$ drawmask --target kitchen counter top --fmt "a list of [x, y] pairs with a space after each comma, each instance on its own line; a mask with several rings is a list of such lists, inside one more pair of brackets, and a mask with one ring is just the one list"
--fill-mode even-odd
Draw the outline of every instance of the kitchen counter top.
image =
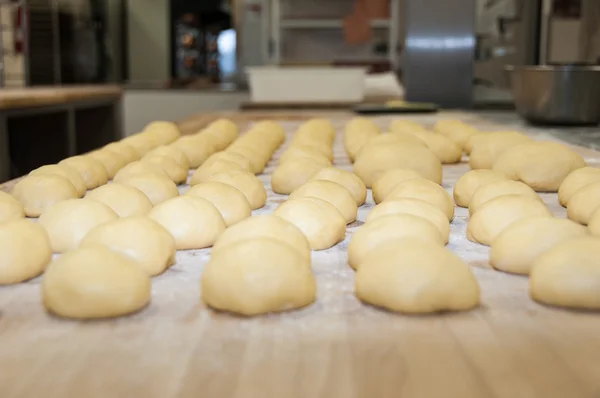
[[78, 101], [118, 98], [122, 95], [122, 90], [121, 86], [115, 85], [86, 85], [84, 86], [62, 86], [32, 87], [9, 89], [4, 89], [0, 90], [0, 109], [4, 110], [11, 109], [18, 109], [63, 104]]
[[[400, 397], [511, 397], [597, 397], [600, 392], [600, 343], [597, 338], [600, 327], [600, 313], [569, 311], [536, 304], [527, 295], [528, 278], [495, 271], [488, 264], [489, 248], [467, 241], [465, 234], [469, 211], [457, 207], [448, 247], [470, 265], [482, 289], [482, 305], [471, 312], [416, 316], [394, 314], [362, 304], [354, 295], [354, 273], [347, 263], [347, 247], [350, 238], [374, 206], [370, 193], [366, 204], [359, 209], [357, 221], [347, 226], [346, 240], [330, 249], [312, 253], [312, 269], [318, 282], [318, 302], [302, 310], [251, 318], [244, 318], [213, 312], [200, 303], [199, 279], [212, 250], [208, 249], [177, 252], [177, 264], [153, 280], [151, 305], [136, 315], [113, 320], [81, 322], [58, 319], [45, 313], [40, 302], [40, 277], [20, 285], [0, 287], [0, 388], [2, 398], [25, 397], [125, 397], [170, 398], [205, 397]], [[437, 114], [403, 116], [429, 125], [441, 118], [459, 118], [485, 131], [517, 129], [539, 140], [559, 140], [568, 133], [524, 126], [513, 114], [445, 112]], [[216, 114], [188, 118], [180, 123], [195, 128], [219, 116], [229, 116], [242, 126], [267, 117], [281, 121], [288, 135], [284, 148], [301, 122], [310, 116], [328, 117], [340, 132], [351, 116], [346, 112], [283, 112]], [[279, 149], [260, 178], [268, 192], [267, 205], [253, 214], [270, 214], [286, 198], [270, 190], [270, 176], [283, 149]], [[444, 186], [450, 193], [456, 180], [469, 169], [464, 158], [461, 164], [444, 166]], [[339, 132], [334, 147], [335, 166], [351, 170]], [[565, 217], [565, 210], [557, 204], [557, 194], [541, 194], [543, 200], [557, 217]], [[600, 152], [588, 148], [574, 147], [592, 165], [600, 165]], [[396, 115], [374, 118], [384, 129]], [[189, 187], [179, 186], [182, 193]]]

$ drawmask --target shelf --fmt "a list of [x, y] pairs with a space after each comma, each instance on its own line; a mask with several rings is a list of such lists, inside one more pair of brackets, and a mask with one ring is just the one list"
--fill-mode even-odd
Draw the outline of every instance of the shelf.
[[[343, 27], [343, 20], [339, 19], [283, 19], [281, 22], [281, 27], [287, 29], [337, 29]], [[371, 21], [371, 26], [374, 28], [390, 28], [390, 20], [386, 19], [377, 19]]]

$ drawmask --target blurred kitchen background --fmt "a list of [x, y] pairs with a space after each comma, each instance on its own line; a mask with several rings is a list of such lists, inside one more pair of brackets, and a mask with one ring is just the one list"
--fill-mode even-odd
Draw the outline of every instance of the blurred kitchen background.
[[[365, 65], [372, 73], [393, 72], [416, 99], [428, 89], [426, 75], [443, 77], [448, 81], [468, 78], [466, 105], [500, 107], [512, 104], [504, 69], [506, 65], [585, 62], [596, 63], [600, 57], [600, 0], [194, 0], [0, 0], [2, 57], [0, 83], [4, 87], [99, 83], [120, 83], [126, 88], [124, 99], [125, 133], [135, 132], [150, 120], [160, 118], [177, 119], [199, 111], [237, 109], [248, 100], [246, 67], [268, 65], [304, 66], [327, 65]], [[462, 51], [460, 64], [429, 64], [423, 54], [432, 51]], [[463, 35], [451, 41], [453, 30]]]

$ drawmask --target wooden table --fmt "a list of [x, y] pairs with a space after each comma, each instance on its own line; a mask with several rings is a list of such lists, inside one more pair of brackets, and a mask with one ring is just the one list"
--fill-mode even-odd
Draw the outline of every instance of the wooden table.
[[[347, 264], [346, 249], [350, 238], [374, 206], [370, 196], [368, 203], [359, 209], [358, 221], [348, 227], [346, 240], [330, 249], [313, 253], [313, 270], [318, 282], [318, 302], [303, 310], [252, 318], [241, 318], [209, 311], [199, 300], [199, 280], [211, 250], [178, 252], [177, 265], [153, 280], [153, 302], [147, 309], [133, 316], [107, 321], [79, 322], [57, 319], [45, 313], [40, 303], [40, 278], [17, 286], [0, 287], [0, 394], [1, 398], [44, 397], [142, 397], [153, 398], [196, 397], [411, 397], [600, 397], [600, 314], [563, 310], [540, 305], [528, 299], [527, 278], [494, 271], [487, 264], [488, 248], [465, 240], [467, 211], [457, 207], [448, 247], [471, 264], [482, 289], [482, 305], [472, 312], [423, 316], [396, 315], [362, 304], [353, 294], [354, 273]], [[287, 197], [272, 193], [268, 181], [277, 161], [272, 161], [261, 177], [269, 191], [268, 205], [255, 213], [269, 213]], [[487, 130], [523, 127], [517, 122], [502, 125], [471, 114], [452, 114]], [[444, 185], [450, 192], [456, 179], [469, 169], [466, 163], [444, 167]], [[351, 168], [338, 136], [335, 146], [335, 162], [340, 168]], [[565, 217], [554, 193], [541, 196], [557, 216]], [[599, 152], [577, 148], [592, 165], [600, 161]], [[556, 139], [545, 130], [526, 129], [535, 139]], [[340, 130], [349, 115], [329, 114]], [[427, 124], [446, 115], [411, 117]], [[299, 119], [283, 123], [289, 132], [299, 125]], [[382, 117], [376, 120], [384, 128], [392, 118]], [[247, 123], [249, 115], [242, 115], [239, 122]]]

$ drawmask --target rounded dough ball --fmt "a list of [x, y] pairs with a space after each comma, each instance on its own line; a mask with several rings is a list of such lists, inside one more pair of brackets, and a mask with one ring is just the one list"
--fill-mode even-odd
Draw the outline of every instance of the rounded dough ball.
[[77, 191], [71, 182], [63, 176], [52, 174], [46, 175], [34, 175], [25, 177], [16, 184], [11, 193], [18, 200], [22, 203], [24, 207], [25, 215], [29, 217], [37, 217], [41, 215], [44, 210], [55, 203], [69, 199], [78, 198]]
[[187, 191], [186, 195], [205, 199], [212, 203], [220, 212], [224, 220], [227, 227], [236, 224], [252, 215], [252, 210], [248, 201], [241, 191], [230, 185], [219, 182], [211, 181], [194, 186]]
[[403, 132], [391, 132], [393, 133], [381, 134], [372, 137], [366, 142], [365, 147], [369, 145], [374, 145], [394, 143], [406, 143], [415, 145], [420, 146], [427, 146], [424, 141], [413, 135], [409, 133]]
[[51, 259], [52, 255], [52, 251], [47, 233], [42, 226], [37, 223], [23, 219], [19, 219], [0, 224], [0, 264], [0, 285], [15, 284], [31, 279], [41, 274]]
[[117, 172], [113, 179], [113, 182], [122, 182], [134, 176], [141, 174], [146, 174], [150, 173], [169, 178], [170, 180], [170, 176], [165, 172], [161, 166], [156, 163], [136, 161], [129, 164]]
[[600, 169], [592, 167], [584, 167], [573, 171], [563, 180], [558, 190], [559, 203], [566, 208], [570, 199], [580, 188], [595, 182], [600, 182]]
[[434, 125], [434, 130], [446, 136], [453, 141], [463, 149], [471, 136], [480, 132], [477, 129], [469, 125], [458, 120], [441, 120]]
[[316, 300], [316, 282], [310, 268], [310, 261], [301, 255], [290, 246], [280, 241], [262, 237], [230, 244], [227, 249], [213, 254], [202, 275], [201, 284], [201, 293], [203, 302], [215, 309], [249, 316], [295, 309], [309, 305]]
[[260, 152], [254, 147], [249, 144], [244, 146], [240, 145], [233, 147], [231, 146], [227, 148], [227, 152], [236, 155], [240, 156], [247, 159], [250, 165], [249, 171], [255, 174], [260, 174], [264, 169], [268, 161], [267, 156]]
[[189, 168], [197, 168], [201, 166], [211, 154], [216, 151], [216, 147], [207, 137], [200, 134], [196, 134], [194, 135], [182, 137], [170, 145], [170, 146], [180, 150], [185, 154], [189, 161]]
[[351, 194], [357, 206], [360, 206], [365, 203], [367, 192], [366, 187], [361, 179], [355, 174], [351, 172], [333, 167], [329, 167], [320, 170], [317, 174], [312, 177], [312, 180], [322, 180], [331, 181], [345, 187]]
[[431, 242], [406, 239], [401, 241], [389, 242], [380, 246], [369, 255], [357, 271], [355, 281], [355, 289], [357, 297], [364, 302], [396, 312], [416, 314], [424, 314], [445, 311], [463, 311], [478, 307], [480, 300], [480, 289], [478, 283], [469, 266], [452, 252]]
[[188, 175], [188, 168], [183, 167], [175, 160], [171, 156], [161, 155], [153, 155], [149, 157], [145, 156], [142, 160], [142, 163], [159, 165], [169, 178], [177, 184], [183, 184], [186, 182]]
[[561, 307], [594, 310], [600, 309], [600, 256], [600, 239], [588, 236], [574, 238], [561, 242], [537, 258], [533, 263], [529, 280], [530, 295], [533, 300], [546, 304]]
[[190, 168], [190, 162], [187, 156], [184, 151], [174, 146], [163, 145], [156, 148], [143, 157], [146, 159], [149, 159], [156, 156], [167, 156], [171, 158], [177, 162], [179, 166], [187, 170]]
[[310, 197], [305, 197], [287, 201], [283, 203], [275, 210], [274, 215], [280, 217], [296, 226], [306, 237], [312, 250], [321, 250], [329, 248], [344, 240], [346, 228], [346, 221], [342, 214], [330, 203], [322, 199]]
[[512, 195], [517, 195], [529, 197], [541, 201], [540, 196], [531, 188], [522, 182], [510, 180], [500, 180], [502, 181], [493, 182], [484, 185], [480, 187], [474, 192], [469, 205], [469, 211], [470, 215], [474, 214], [484, 205], [491, 200], [501, 196]]
[[85, 182], [87, 189], [93, 189], [108, 182], [108, 174], [106, 169], [101, 162], [88, 156], [74, 156], [63, 160], [58, 163], [60, 165], [65, 165], [77, 170], [77, 171]]
[[221, 151], [213, 154], [203, 163], [203, 167], [209, 167], [214, 163], [218, 161], [223, 161], [235, 163], [238, 167], [236, 168], [248, 171], [250, 171], [252, 168], [250, 161], [245, 157], [239, 154], [232, 152], [225, 151]]
[[357, 206], [350, 192], [341, 185], [331, 181], [321, 180], [313, 180], [315, 181], [310, 181], [293, 192], [289, 197], [289, 199], [295, 199], [303, 197], [313, 197], [325, 200], [335, 206], [338, 211], [345, 217], [346, 223], [350, 223], [356, 220], [357, 210]]
[[591, 234], [595, 236], [599, 236], [600, 238], [600, 211], [594, 211], [594, 212], [591, 217], [588, 224], [588, 229]]
[[316, 154], [320, 155], [326, 158], [328, 162], [333, 162], [334, 158], [332, 148], [328, 144], [324, 143], [315, 142], [309, 141], [303, 142], [297, 139], [292, 141], [290, 147], [285, 151], [284, 155], [290, 151], [292, 152], [296, 152], [301, 155], [305, 153], [309, 155]]
[[198, 168], [193, 174], [190, 180], [190, 186], [194, 186], [205, 182], [210, 181], [210, 177], [214, 174], [222, 172], [227, 172], [231, 170], [242, 170], [238, 164], [236, 163], [224, 160], [218, 160], [208, 165], [203, 165]]
[[312, 151], [306, 149], [293, 147], [289, 147], [279, 158], [279, 165], [296, 160], [311, 161], [321, 164], [325, 167], [331, 167], [332, 163], [327, 157], [323, 155], [318, 152]]
[[280, 194], [289, 194], [306, 183], [318, 173], [319, 171], [327, 166], [315, 162], [309, 159], [295, 159], [279, 165], [273, 172], [271, 176], [271, 185], [273, 192]]
[[415, 131], [421, 131], [426, 129], [421, 123], [415, 121], [403, 119], [393, 120], [389, 127], [390, 131], [400, 133], [411, 133]]
[[243, 193], [250, 204], [253, 210], [261, 208], [266, 204], [267, 195], [264, 185], [256, 176], [249, 172], [242, 170], [231, 170], [214, 174], [209, 177], [209, 181], [221, 182], [233, 186]]
[[476, 190], [484, 185], [501, 181], [508, 180], [507, 176], [503, 173], [497, 171], [485, 169], [479, 170], [472, 170], [462, 175], [456, 183], [453, 190], [453, 196], [457, 206], [468, 208], [474, 194]]
[[310, 260], [311, 256], [311, 251], [309, 243], [303, 232], [290, 222], [274, 215], [262, 215], [249, 218], [225, 230], [219, 237], [213, 246], [212, 253], [214, 254], [218, 251], [223, 249], [234, 243], [260, 237], [268, 238], [278, 240], [287, 244], [295, 249], [304, 257]]
[[505, 229], [492, 243], [490, 254], [490, 263], [495, 269], [518, 274], [529, 274], [533, 263], [539, 256], [559, 243], [570, 238], [587, 235], [586, 228], [569, 220], [546, 217], [529, 217], [514, 223]]
[[516, 141], [520, 140], [527, 141], [522, 137], [528, 138], [527, 136], [519, 132], [515, 131], [495, 131], [493, 132], [481, 132], [471, 135], [466, 142], [463, 149], [466, 153], [470, 155], [475, 145], [481, 142], [489, 141], [496, 142], [505, 140], [510, 141]]
[[419, 199], [404, 198], [404, 199], [389, 200], [378, 205], [367, 215], [366, 222], [368, 223], [389, 215], [400, 214], [407, 214], [420, 217], [432, 223], [438, 230], [444, 239], [444, 243], [448, 242], [450, 231], [450, 227], [448, 219], [444, 213], [436, 207], [430, 203]]
[[89, 200], [94, 200], [103, 203], [109, 207], [120, 217], [128, 217], [146, 215], [153, 207], [152, 203], [144, 193], [134, 187], [117, 183], [112, 183], [97, 188], [89, 192], [85, 198]]
[[586, 225], [588, 224], [594, 213], [600, 206], [600, 182], [594, 182], [583, 187], [576, 191], [570, 199], [567, 208], [567, 217], [572, 220], [581, 224]]
[[106, 170], [107, 174], [109, 180], [112, 180], [118, 171], [122, 168], [128, 163], [126, 159], [119, 154], [111, 151], [101, 149], [90, 153], [88, 156], [100, 162]]
[[490, 246], [499, 234], [515, 222], [530, 217], [542, 216], [551, 217], [551, 213], [545, 205], [540, 201], [526, 196], [518, 195], [508, 195], [498, 197], [487, 202], [473, 215], [469, 221], [467, 229], [467, 239], [474, 242]]
[[113, 251], [118, 252], [137, 262], [148, 275], [153, 276], [161, 274], [169, 267], [175, 263], [176, 246], [173, 236], [163, 227], [155, 221], [145, 216], [118, 219], [102, 224], [91, 230], [82, 241], [80, 247], [91, 245], [102, 245]]
[[430, 203], [442, 211], [451, 222], [454, 216], [454, 203], [451, 196], [449, 194], [444, 188], [437, 184], [424, 179], [411, 179], [405, 181], [400, 184], [386, 197], [386, 201], [394, 199], [410, 198], [423, 200]]
[[48, 311], [61, 317], [79, 319], [108, 318], [122, 316], [139, 311], [149, 303], [151, 298], [151, 279], [138, 263], [123, 255], [105, 247], [93, 245], [80, 248], [66, 253], [55, 260], [49, 265], [43, 277], [42, 288], [43, 304]]
[[25, 217], [25, 212], [23, 204], [20, 202], [13, 196], [2, 191], [0, 191], [0, 223], [8, 222], [17, 220]]
[[382, 174], [374, 183], [372, 187], [372, 192], [375, 203], [379, 203], [385, 200], [388, 195], [401, 183], [407, 180], [415, 178], [422, 178], [422, 176], [417, 172], [413, 170], [400, 168], [398, 169], [391, 169]]
[[462, 148], [448, 138], [441, 134], [425, 131], [413, 131], [411, 134], [423, 141], [426, 145], [438, 158], [443, 164], [452, 164], [459, 163], [462, 158]]
[[392, 241], [397, 241], [408, 238], [427, 241], [442, 246], [445, 244], [445, 239], [433, 223], [421, 217], [409, 214], [390, 214], [376, 219], [360, 227], [351, 238], [348, 248], [348, 263], [352, 268], [357, 269], [364, 263], [372, 253], [376, 252], [378, 247], [384, 243]]
[[128, 164], [134, 161], [139, 160], [140, 156], [132, 146], [120, 141], [118, 142], [114, 142], [106, 145], [102, 149], [109, 151], [114, 152], [120, 155], [125, 159]]
[[586, 166], [584, 159], [577, 153], [565, 145], [554, 142], [532, 142], [513, 147], [502, 154], [494, 164], [493, 169], [506, 173], [509, 178], [518, 179], [537, 191], [548, 192], [556, 192], [563, 181], [572, 171]]
[[225, 230], [226, 226], [222, 216], [214, 205], [207, 200], [201, 198], [190, 196], [183, 196], [171, 199], [153, 208], [150, 212], [148, 216], [163, 226], [175, 239], [177, 249], [181, 250], [200, 249], [212, 246], [220, 234]]
[[43, 175], [52, 174], [61, 176], [66, 178], [72, 183], [76, 190], [79, 197], [83, 197], [87, 190], [86, 182], [83, 179], [77, 170], [67, 165], [48, 165], [42, 166], [36, 169], [29, 173], [29, 175]]
[[165, 175], [150, 173], [141, 173], [129, 177], [119, 183], [123, 185], [135, 188], [144, 193], [151, 202], [153, 206], [157, 206], [167, 200], [179, 196], [179, 192], [177, 187], [174, 182]]
[[118, 215], [109, 207], [103, 203], [91, 200], [81, 199], [70, 199], [55, 204], [45, 209], [39, 219], [39, 223], [46, 229], [50, 240], [53, 251], [57, 253], [62, 253], [78, 247], [80, 243], [90, 230], [103, 223], [117, 219]]
[[167, 144], [176, 140], [180, 137], [180, 131], [176, 124], [172, 122], [168, 121], [154, 121], [145, 126], [143, 133], [149, 134], [153, 137], [155, 141], [161, 144]]
[[489, 133], [487, 139], [482, 139], [475, 141], [470, 152], [469, 163], [471, 169], [491, 169], [496, 161], [504, 153], [511, 148], [530, 141], [532, 140], [528, 137], [522, 134], [506, 135], [496, 135], [493, 133]]

